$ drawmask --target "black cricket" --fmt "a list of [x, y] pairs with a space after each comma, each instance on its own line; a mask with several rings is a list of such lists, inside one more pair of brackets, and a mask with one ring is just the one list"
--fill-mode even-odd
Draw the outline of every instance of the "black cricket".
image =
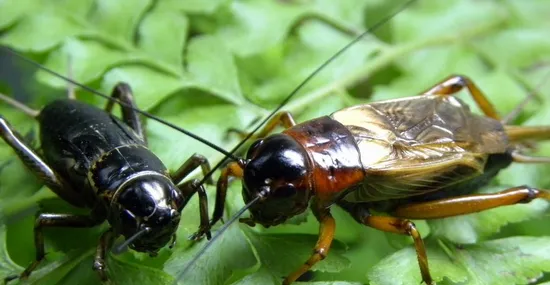
[[160, 249], [170, 243], [173, 247], [182, 209], [197, 191], [200, 201], [200, 225], [198, 238], [205, 234], [210, 239], [206, 192], [197, 179], [181, 183], [183, 179], [200, 166], [204, 174], [210, 171], [209, 163], [203, 156], [196, 154], [183, 163], [177, 171], [171, 174], [158, 157], [147, 148], [146, 137], [136, 108], [131, 90], [127, 84], [119, 83], [110, 96], [119, 102], [122, 112], [122, 120], [111, 114], [114, 104], [114, 100], [109, 100], [104, 110], [69, 98], [51, 102], [40, 111], [35, 111], [1, 94], [0, 99], [24, 111], [38, 120], [40, 133], [41, 155], [26, 145], [19, 134], [11, 128], [8, 122], [0, 115], [0, 136], [16, 153], [26, 166], [60, 197], [74, 206], [90, 209], [89, 215], [79, 215], [56, 213], [43, 213], [35, 220], [34, 237], [36, 249], [36, 260], [27, 267], [23, 273], [5, 278], [5, 283], [17, 278], [26, 279], [45, 257], [43, 229], [53, 227], [85, 228], [97, 226], [107, 220], [111, 227], [101, 235], [95, 256], [93, 266], [102, 281], [109, 280], [105, 263], [106, 254], [117, 237], [123, 235], [126, 240], [124, 244], [135, 250], [155, 256]]

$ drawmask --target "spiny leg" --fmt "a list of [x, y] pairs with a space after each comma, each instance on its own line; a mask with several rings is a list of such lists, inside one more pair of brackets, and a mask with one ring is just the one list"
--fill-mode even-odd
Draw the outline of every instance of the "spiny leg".
[[[191, 236], [190, 239], [195, 240], [200, 240], [204, 234], [209, 239], [211, 238], [210, 225], [208, 215], [208, 203], [205, 189], [203, 185], [201, 185], [199, 180], [195, 179], [178, 186], [185, 200], [185, 204], [197, 191], [199, 196], [200, 216], [200, 225], [198, 231]], [[202, 167], [203, 176], [210, 172], [211, 168], [209, 162], [204, 156], [198, 154], [194, 154], [179, 167], [171, 176], [175, 184], [179, 184], [182, 180], [198, 167]], [[213, 185], [213, 181], [210, 176], [205, 183]]]
[[[252, 140], [265, 137], [274, 130], [277, 126], [281, 125], [285, 128], [289, 128], [296, 125], [295, 120], [289, 112], [284, 111], [275, 114], [257, 134], [253, 135], [250, 139]], [[228, 133], [237, 133], [243, 140], [249, 133], [236, 129], [232, 128], [228, 130]]]
[[[132, 91], [129, 85], [125, 83], [118, 83], [114, 88], [110, 96], [121, 101], [124, 104], [120, 104], [122, 115], [123, 121], [129, 126], [142, 138], [145, 143], [147, 142], [147, 138], [143, 129], [142, 123], [137, 112], [131, 108], [137, 108]], [[105, 111], [111, 113], [114, 105], [115, 101], [111, 100], [108, 100], [105, 107]]]
[[320, 223], [319, 235], [318, 240], [313, 251], [313, 253], [310, 257], [299, 269], [295, 271], [283, 280], [283, 285], [288, 285], [295, 281], [310, 269], [317, 263], [322, 260], [326, 258], [330, 249], [331, 244], [333, 240], [335, 231], [335, 221], [330, 212], [328, 208], [322, 208], [315, 205], [311, 208], [313, 208], [313, 212]]
[[109, 248], [111, 248], [113, 242], [115, 238], [115, 236], [112, 228], [105, 232], [104, 232], [100, 238], [99, 243], [97, 247], [93, 265], [93, 269], [96, 271], [100, 278], [104, 282], [108, 280], [106, 272], [106, 264], [105, 260], [106, 258], [106, 254]]
[[20, 136], [16, 131], [12, 130], [8, 122], [0, 116], [0, 137], [15, 151], [17, 155], [27, 167], [34, 173], [53, 191], [59, 196], [76, 206], [84, 206], [83, 198], [76, 195], [71, 191], [68, 191], [69, 187], [31, 148], [24, 143]]
[[373, 228], [388, 232], [411, 236], [413, 239], [422, 278], [425, 283], [429, 285], [435, 284], [432, 279], [430, 272], [426, 250], [420, 234], [416, 228], [415, 224], [409, 220], [382, 216], [368, 216], [363, 222], [364, 224]]
[[391, 213], [392, 215], [404, 218], [413, 219], [436, 219], [473, 213], [508, 205], [512, 205], [520, 203], [528, 203], [537, 198], [542, 198], [550, 201], [550, 192], [546, 190], [542, 190], [525, 186], [518, 186], [497, 193], [481, 194], [475, 194], [443, 199], [427, 202], [418, 203], [401, 206]]
[[[179, 184], [182, 180], [198, 167], [200, 166], [202, 169], [203, 176], [209, 173], [211, 169], [210, 165], [207, 159], [203, 156], [199, 154], [193, 154], [190, 158], [183, 163], [171, 176], [175, 184]], [[206, 182], [211, 185], [215, 184], [210, 176]]]
[[440, 82], [433, 87], [420, 94], [429, 95], [451, 95], [456, 93], [460, 91], [464, 88], [466, 88], [474, 100], [486, 116], [490, 117], [497, 120], [501, 120], [499, 114], [491, 103], [487, 98], [480, 90], [468, 77], [459, 75], [452, 75], [445, 79]]
[[422, 279], [426, 284], [430, 285], [435, 284], [430, 274], [426, 250], [421, 236], [414, 223], [406, 219], [383, 216], [372, 216], [366, 207], [362, 204], [346, 203], [339, 203], [337, 204], [347, 211], [353, 216], [355, 220], [362, 224], [382, 231], [410, 236], [413, 240], [421, 273]]
[[230, 177], [243, 178], [243, 168], [239, 164], [235, 162], [230, 162], [227, 166], [223, 168], [219, 180], [218, 178], [216, 193], [216, 198], [214, 212], [210, 224], [211, 226], [218, 222], [222, 218], [224, 210], [227, 191], [229, 180]]
[[199, 203], [200, 225], [198, 231], [189, 237], [192, 240], [200, 240], [204, 234], [208, 238], [206, 239], [211, 239], [210, 224], [208, 214], [208, 202], [206, 192], [204, 187], [197, 178], [193, 180], [188, 181], [178, 186], [185, 200], [183, 207], [195, 193], [198, 193], [199, 199]]
[[[60, 227], [83, 228], [87, 228], [96, 226], [102, 223], [105, 219], [91, 216], [85, 216], [66, 214], [43, 213], [36, 219], [34, 229], [34, 240], [36, 251], [36, 256], [35, 261], [30, 264], [19, 277], [19, 278], [24, 280], [32, 273], [45, 257], [44, 241], [43, 232], [43, 228], [48, 227]], [[5, 282], [18, 278], [17, 276], [10, 276], [5, 278]]]

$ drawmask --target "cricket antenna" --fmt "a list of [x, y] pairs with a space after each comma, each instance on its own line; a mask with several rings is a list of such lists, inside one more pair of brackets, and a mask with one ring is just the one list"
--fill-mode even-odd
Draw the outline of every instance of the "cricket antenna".
[[118, 255], [126, 251], [127, 247], [137, 239], [144, 235], [145, 234], [151, 232], [152, 229], [148, 227], [145, 227], [139, 231], [129, 238], [120, 244], [114, 247], [111, 252], [116, 255]]
[[548, 80], [550, 77], [550, 71], [544, 75], [542, 79], [527, 95], [514, 109], [503, 118], [501, 122], [505, 125], [508, 124], [513, 121], [518, 117], [521, 112], [530, 101], [536, 97], [538, 92], [542, 87]]
[[366, 36], [373, 32], [385, 24], [394, 17], [417, 0], [409, 0], [396, 9], [393, 13], [391, 13], [373, 25], [339, 50], [318, 67], [301, 82], [278, 106], [251, 132], [229, 152], [231, 155], [224, 158], [213, 167], [209, 173], [204, 176], [200, 183], [201, 185], [205, 183], [218, 168], [226, 162], [227, 158], [230, 158], [236, 161], [235, 158], [234, 153], [247, 141], [274, 115], [288, 103], [290, 99], [294, 96], [310, 81], [329, 64], [333, 62], [337, 58], [352, 46], [361, 40]]
[[173, 285], [177, 285], [178, 282], [193, 266], [207, 251], [213, 244], [216, 240], [220, 238], [223, 233], [245, 212], [262, 198], [265, 196], [259, 195], [251, 201], [230, 218], [229, 221], [222, 226], [211, 239], [185, 266], [181, 273], [177, 275], [173, 284]]
[[[6, 47], [4, 49], [11, 54], [31, 64], [44, 71], [64, 80], [65, 80], [74, 86], [77, 86], [91, 93], [104, 98], [115, 102], [130, 109], [135, 111], [148, 118], [156, 121], [181, 132], [190, 137], [210, 147], [228, 157], [234, 160], [238, 161], [238, 158], [233, 155], [233, 153], [229, 152], [218, 146], [192, 133], [165, 120], [151, 114], [147, 112], [134, 107], [119, 100], [110, 96], [104, 94], [98, 91], [83, 84], [77, 82], [71, 79], [45, 67], [39, 63], [24, 56]], [[11, 104], [11, 102], [0, 97], [3, 100]], [[30, 114], [24, 110], [22, 110], [26, 113]], [[20, 107], [16, 106], [20, 109]]]

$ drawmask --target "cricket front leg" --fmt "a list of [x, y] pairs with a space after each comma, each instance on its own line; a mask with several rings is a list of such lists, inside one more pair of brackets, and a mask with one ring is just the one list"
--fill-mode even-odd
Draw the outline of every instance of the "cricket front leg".
[[313, 207], [313, 212], [320, 223], [319, 236], [312, 255], [310, 257], [301, 267], [292, 273], [283, 281], [283, 285], [288, 285], [295, 281], [314, 266], [318, 262], [326, 258], [330, 249], [334, 237], [335, 229], [335, 221], [328, 208], [317, 207], [315, 201]]
[[[289, 128], [296, 125], [295, 121], [293, 117], [289, 112], [284, 111], [275, 114], [272, 118], [268, 120], [263, 128], [256, 134], [250, 137], [250, 140], [254, 140], [260, 138], [264, 138], [270, 133], [278, 126], [282, 126], [285, 128]], [[240, 136], [241, 140], [245, 138], [250, 134], [248, 133], [234, 128], [230, 128], [227, 132], [228, 134], [232, 133], [236, 133]]]
[[[180, 166], [175, 172], [171, 174], [171, 176], [175, 184], [178, 184], [196, 169], [196, 168], [201, 167], [202, 174], [205, 176], [211, 171], [211, 168], [208, 160], [202, 155], [195, 153]], [[214, 184], [213, 180], [210, 176], [206, 181], [207, 184], [212, 185]]]
[[212, 226], [222, 219], [225, 206], [226, 199], [228, 186], [230, 178], [234, 177], [242, 179], [243, 175], [243, 169], [240, 164], [235, 162], [231, 162], [223, 169], [217, 184], [216, 194], [216, 198], [214, 212], [211, 219], [210, 224]]
[[106, 271], [106, 254], [111, 247], [115, 238], [114, 232], [112, 228], [101, 235], [99, 243], [97, 247], [93, 265], [93, 270], [97, 272], [102, 282], [106, 282], [109, 280]]
[[[188, 181], [178, 186], [180, 192], [185, 200], [186, 204], [195, 193], [198, 193], [200, 210], [200, 225], [198, 231], [189, 237], [192, 240], [198, 241], [205, 235], [209, 240], [211, 237], [210, 226], [208, 214], [208, 204], [206, 192], [204, 187], [199, 180], [196, 179]], [[183, 163], [171, 176], [175, 184], [179, 184], [180, 182], [197, 168], [201, 167], [203, 175], [207, 175], [211, 169], [209, 162], [204, 156], [197, 154], [193, 154], [190, 158]], [[206, 181], [207, 184], [213, 184], [213, 180], [210, 176]]]
[[201, 182], [197, 179], [195, 179], [178, 186], [183, 195], [186, 200], [185, 204], [195, 193], [198, 193], [199, 200], [199, 204], [200, 224], [198, 231], [190, 236], [189, 239], [196, 241], [200, 240], [204, 236], [206, 236], [208, 240], [211, 239], [211, 228], [208, 215], [208, 202], [206, 192], [204, 186], [199, 183]]

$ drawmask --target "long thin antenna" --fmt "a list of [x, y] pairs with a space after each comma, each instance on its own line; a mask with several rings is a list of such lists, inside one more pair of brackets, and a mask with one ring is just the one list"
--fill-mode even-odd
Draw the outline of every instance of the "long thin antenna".
[[63, 79], [70, 83], [83, 89], [93, 94], [97, 95], [106, 99], [114, 101], [121, 105], [122, 105], [135, 111], [150, 119], [154, 120], [172, 128], [179, 131], [192, 138], [199, 141], [204, 144], [227, 156], [235, 160], [239, 159], [230, 152], [228, 152], [222, 148], [190, 132], [167, 121], [158, 117], [127, 104], [117, 99], [97, 91], [83, 84], [77, 82], [52, 70], [46, 68], [39, 63], [27, 58], [20, 54], [8, 48], [4, 47], [5, 50], [14, 55], [46, 72]]
[[20, 110], [27, 115], [34, 118], [38, 116], [40, 112], [37, 110], [33, 109], [18, 101], [8, 96], [1, 93], [0, 94], [0, 100], [5, 102], [14, 107]]
[[513, 121], [518, 117], [520, 113], [530, 101], [534, 98], [535, 98], [537, 93], [548, 80], [550, 77], [550, 71], [544, 75], [542, 80], [536, 85], [534, 89], [532, 89], [524, 99], [509, 113], [502, 119], [502, 124], [506, 125]]
[[253, 205], [259, 201], [263, 196], [259, 195], [242, 208], [235, 214], [230, 218], [230, 220], [221, 227], [212, 238], [185, 266], [182, 272], [177, 275], [173, 284], [173, 285], [177, 285], [178, 281], [189, 271], [199, 258], [205, 254], [206, 252], [213, 244], [237, 219]]
[[249, 139], [275, 114], [294, 96], [315, 76], [329, 64], [331, 63], [348, 49], [367, 35], [372, 33], [409, 6], [417, 0], [409, 0], [398, 8], [394, 12], [389, 14], [381, 20], [369, 28], [343, 47], [329, 58], [302, 81], [277, 107], [250, 133], [230, 151], [231, 155], [223, 159], [211, 169], [211, 171], [204, 176], [200, 184], [204, 184], [219, 167], [225, 163], [228, 157], [229, 157], [235, 160], [233, 154]]
[[147, 227], [145, 227], [126, 240], [120, 244], [114, 247], [113, 248], [111, 252], [116, 255], [120, 254], [126, 251], [127, 247], [137, 239], [144, 235], [145, 234], [151, 232], [151, 228]]

